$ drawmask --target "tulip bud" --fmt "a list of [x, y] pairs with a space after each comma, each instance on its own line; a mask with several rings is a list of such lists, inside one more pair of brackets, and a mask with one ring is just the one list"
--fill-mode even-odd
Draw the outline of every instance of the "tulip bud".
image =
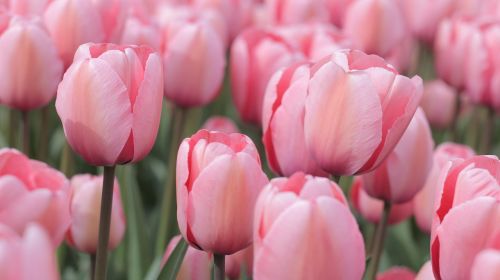
[[151, 23], [142, 20], [138, 17], [133, 17], [131, 16], [126, 19], [120, 41], [121, 44], [147, 45], [153, 48], [154, 50], [159, 51], [161, 42], [160, 35], [160, 30], [156, 26]]
[[227, 133], [237, 133], [240, 131], [239, 130], [235, 123], [229, 118], [221, 116], [215, 116], [210, 118], [206, 121], [202, 127], [204, 129], [211, 131], [217, 131]]
[[329, 16], [326, 4], [323, 0], [265, 0], [265, 4], [267, 8], [267, 16], [272, 24], [277, 25], [281, 24], [285, 25], [290, 24], [294, 24], [308, 22], [326, 22], [329, 20]]
[[455, 117], [456, 111], [456, 104], [458, 96], [455, 90], [439, 79], [424, 84], [424, 93], [420, 104], [428, 120], [431, 125], [443, 129], [449, 127], [452, 123]]

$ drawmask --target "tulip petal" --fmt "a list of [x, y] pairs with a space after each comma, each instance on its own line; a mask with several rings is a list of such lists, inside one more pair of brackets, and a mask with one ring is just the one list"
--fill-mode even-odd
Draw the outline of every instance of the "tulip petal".
[[23, 269], [22, 271], [23, 275], [22, 279], [25, 280], [31, 279], [48, 280], [52, 280], [59, 279], [59, 273], [56, 262], [55, 253], [52, 244], [51, 244], [47, 234], [41, 228], [36, 225], [29, 225], [24, 234], [23, 250]]
[[476, 258], [473, 265], [471, 275], [471, 279], [474, 280], [496, 279], [500, 279], [500, 248], [497, 248], [497, 250], [486, 250], [480, 253]]

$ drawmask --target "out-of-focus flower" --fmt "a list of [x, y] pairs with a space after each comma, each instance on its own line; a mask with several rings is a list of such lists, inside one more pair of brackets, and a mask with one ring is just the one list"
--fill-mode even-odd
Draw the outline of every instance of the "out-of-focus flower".
[[458, 96], [456, 90], [440, 80], [435, 80], [424, 83], [424, 93], [420, 104], [429, 122], [432, 126], [444, 129], [450, 126], [454, 120], [456, 113], [456, 104]]
[[405, 267], [393, 267], [383, 272], [377, 274], [376, 279], [377, 280], [414, 280], [415, 278], [415, 273], [409, 269]]
[[[210, 279], [211, 272], [212, 258], [212, 254], [194, 248], [189, 246], [184, 257], [177, 276], [176, 280], [205, 280]], [[163, 267], [167, 263], [168, 259], [179, 242], [183, 236], [177, 235], [171, 239], [168, 245], [164, 256], [163, 257], [161, 266]]]
[[239, 279], [240, 275], [244, 272], [248, 276], [252, 277], [253, 265], [253, 250], [254, 252], [253, 246], [250, 246], [234, 254], [230, 255], [226, 257], [226, 266], [225, 270], [226, 276], [232, 279]]
[[326, 4], [323, 0], [265, 0], [265, 4], [267, 9], [267, 15], [271, 24], [283, 25], [310, 22], [327, 22], [329, 19], [329, 15]]
[[432, 267], [431, 261], [427, 261], [421, 268], [416, 277], [415, 280], [435, 280], [433, 272]]
[[215, 116], [210, 118], [206, 121], [202, 127], [204, 129], [211, 131], [217, 131], [227, 133], [237, 133], [240, 131], [239, 130], [235, 123], [230, 118], [221, 116]]

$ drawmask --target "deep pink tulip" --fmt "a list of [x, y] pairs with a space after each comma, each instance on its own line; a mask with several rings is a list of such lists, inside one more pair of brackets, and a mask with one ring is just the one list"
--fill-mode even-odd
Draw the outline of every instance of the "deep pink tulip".
[[[189, 21], [181, 20], [176, 20], [172, 21], [165, 26], [162, 50], [163, 54], [164, 70], [165, 96], [179, 106], [188, 107], [205, 105], [214, 100], [217, 96], [221, 88], [224, 76], [225, 60], [225, 49], [224, 44], [216, 30], [210, 23], [202, 19]], [[186, 82], [186, 77], [197, 82]]]
[[345, 15], [348, 8], [355, 0], [326, 0], [326, 2], [330, 16], [330, 21], [337, 26], [341, 27], [344, 21]]
[[48, 5], [52, 0], [5, 0], [8, 4], [10, 11], [15, 14], [25, 16], [41, 16]]
[[[353, 207], [360, 213], [363, 218], [372, 223], [377, 224], [381, 219], [384, 207], [384, 201], [370, 197], [363, 189], [363, 179], [359, 176], [354, 178], [353, 184], [351, 189], [350, 198]], [[388, 219], [388, 224], [396, 224], [410, 217], [413, 213], [413, 201], [411, 200], [404, 203], [392, 205]]]
[[416, 277], [415, 280], [435, 280], [433, 272], [432, 267], [431, 261], [427, 261], [421, 268]]
[[232, 94], [233, 99], [240, 116], [244, 121], [259, 124], [261, 124], [263, 100], [267, 84], [273, 74], [282, 67], [289, 65], [302, 58], [285, 39], [274, 32], [262, 29], [258, 29], [252, 28], [245, 31], [236, 38], [232, 46], [230, 62]]
[[3, 33], [0, 27], [0, 72], [3, 76], [0, 80], [0, 103], [14, 109], [26, 111], [38, 108], [47, 105], [55, 95], [58, 84], [62, 77], [63, 65], [57, 53], [54, 43], [40, 22], [23, 19], [18, 17], [13, 17]]
[[210, 118], [206, 121], [202, 127], [204, 129], [211, 131], [217, 131], [227, 133], [237, 133], [240, 131], [239, 130], [235, 123], [230, 118], [221, 116], [215, 116]]
[[327, 22], [329, 19], [329, 15], [326, 3], [322, 0], [264, 0], [267, 10], [267, 16], [271, 24], [278, 25], [282, 25], [295, 24], [309, 22]]
[[407, 28], [402, 14], [396, 2], [392, 0], [360, 0], [352, 3], [349, 7], [346, 13], [343, 25], [345, 33], [350, 37], [353, 42], [355, 47], [360, 49], [368, 53], [384, 56], [388, 55], [394, 49], [399, 48], [404, 39], [407, 32]]
[[444, 129], [450, 126], [454, 120], [456, 112], [456, 104], [458, 96], [456, 90], [440, 80], [435, 80], [424, 83], [424, 93], [420, 104], [430, 124], [435, 127]]
[[477, 255], [472, 266], [471, 277], [472, 280], [482, 280], [489, 279], [493, 280], [496, 279], [500, 279], [500, 246], [497, 245], [496, 249], [490, 249], [484, 250]]
[[250, 246], [232, 255], [226, 256], [226, 265], [225, 270], [226, 276], [230, 279], [240, 279], [240, 275], [244, 272], [248, 276], [252, 277], [253, 261], [253, 253], [254, 249], [253, 246]]
[[65, 233], [69, 226], [71, 221], [70, 212], [70, 195], [71, 191], [68, 181], [63, 174], [41, 162], [35, 160], [31, 160], [21, 153], [13, 149], [0, 149], [0, 223], [8, 226], [20, 234], [24, 231], [29, 223], [35, 222], [41, 225], [48, 233], [52, 240], [54, 245], [59, 245], [63, 239]]
[[288, 178], [275, 178], [264, 189], [260, 195], [255, 210], [254, 235], [254, 262], [253, 275], [254, 279], [287, 279], [291, 280], [300, 279], [361, 279], [365, 266], [365, 252], [363, 239], [356, 222], [350, 211], [341, 189], [333, 182], [326, 178], [314, 177], [299, 172]]
[[262, 169], [257, 149], [247, 136], [240, 134], [227, 134], [219, 132], [210, 132], [206, 130], [200, 130], [190, 138], [185, 139], [180, 146], [177, 158], [177, 217], [180, 230], [184, 238], [194, 247], [218, 254], [232, 254], [247, 247], [252, 242], [252, 224], [255, 201], [261, 189], [267, 184], [268, 180]]
[[409, 269], [405, 267], [393, 267], [383, 272], [377, 274], [376, 279], [377, 280], [414, 280], [415, 278], [415, 273]]
[[[80, 251], [88, 253], [95, 254], [97, 249], [102, 190], [102, 184], [103, 180], [102, 176], [95, 176], [87, 174], [83, 175], [77, 175], [72, 178], [70, 184], [72, 189], [71, 204], [71, 211], [72, 223], [66, 235], [66, 239], [69, 244]], [[116, 179], [113, 190], [113, 202], [112, 207], [108, 249], [112, 250], [117, 247], [123, 238], [125, 231], [125, 218], [122, 207], [118, 182]]]
[[365, 54], [359, 51], [344, 50], [335, 53], [330, 57], [323, 59], [312, 67], [312, 73], [305, 105], [305, 120], [304, 125], [306, 141], [306, 145], [312, 156], [323, 169], [334, 175], [349, 175], [372, 170], [378, 166], [386, 158], [397, 143], [410, 122], [416, 110], [422, 94], [422, 80], [417, 75], [412, 79], [399, 75], [397, 71], [378, 56]]
[[160, 29], [155, 25], [149, 22], [138, 17], [133, 16], [129, 16], [125, 21], [123, 31], [120, 40], [120, 44], [147, 45], [151, 47], [155, 50], [160, 50], [161, 42]]
[[147, 46], [138, 47], [134, 46], [122, 46], [110, 44], [85, 44], [80, 47], [75, 55], [75, 61], [67, 71], [59, 86], [56, 101], [56, 108], [63, 125], [66, 138], [73, 149], [89, 163], [95, 165], [112, 165], [139, 161], [147, 155], [153, 146], [158, 131], [161, 114], [163, 93], [162, 66], [160, 56]]
[[[205, 280], [210, 279], [211, 274], [212, 258], [212, 254], [194, 248], [189, 246], [187, 250], [177, 275], [177, 280]], [[171, 254], [182, 237], [179, 234], [171, 239], [168, 245], [164, 256], [163, 257], [161, 266], [163, 267], [167, 262]]]
[[275, 73], [269, 82], [264, 100], [263, 109], [263, 141], [265, 148], [268, 161], [270, 166], [274, 172], [280, 175], [289, 176], [296, 172], [301, 171], [309, 174], [318, 175], [326, 175], [326, 173], [320, 169], [318, 165], [311, 157], [305, 145], [304, 126], [304, 103], [306, 99], [308, 85], [310, 77], [310, 66], [307, 64], [296, 64]]
[[49, 237], [42, 227], [36, 224], [29, 224], [21, 237], [10, 228], [0, 223], [0, 279], [5, 280], [30, 280], [34, 279], [41, 280], [60, 280], [54, 246], [51, 243]]
[[440, 175], [441, 171], [449, 161], [457, 158], [466, 159], [475, 155], [475, 152], [469, 147], [464, 145], [446, 142], [439, 145], [435, 150], [433, 154], [433, 162], [431, 170], [428, 175], [423, 189], [414, 197], [414, 211], [416, 222], [420, 229], [428, 233], [430, 232], [435, 211], [434, 204], [435, 206], [436, 196], [441, 192], [440, 183]]

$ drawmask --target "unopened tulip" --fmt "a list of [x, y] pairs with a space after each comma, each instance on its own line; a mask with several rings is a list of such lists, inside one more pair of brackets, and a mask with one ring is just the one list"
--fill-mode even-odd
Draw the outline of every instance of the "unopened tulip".
[[254, 262], [253, 275], [254, 279], [287, 279], [291, 280], [306, 279], [361, 279], [365, 266], [365, 252], [363, 239], [356, 222], [350, 211], [341, 189], [333, 182], [326, 178], [314, 177], [299, 172], [288, 178], [275, 178], [264, 189], [260, 195], [255, 210], [254, 235]]
[[330, 16], [330, 21], [335, 25], [339, 27], [342, 27], [347, 9], [356, 0], [326, 0], [326, 2]]
[[279, 175], [289, 176], [296, 172], [301, 171], [309, 174], [318, 175], [326, 175], [311, 157], [305, 145], [304, 126], [304, 103], [306, 98], [308, 85], [310, 77], [310, 66], [307, 64], [296, 64], [279, 71], [272, 77], [268, 85], [263, 106], [263, 141], [270, 167]]
[[20, 234], [24, 231], [29, 223], [33, 222], [37, 223], [45, 229], [51, 238], [54, 245], [59, 245], [63, 239], [65, 233], [69, 226], [71, 221], [70, 212], [70, 189], [68, 181], [63, 174], [41, 162], [35, 160], [31, 160], [21, 153], [13, 149], [0, 149], [0, 223], [8, 226]]
[[84, 158], [89, 163], [95, 165], [112, 165], [138, 161], [146, 156], [152, 148], [158, 131], [161, 114], [163, 91], [162, 68], [160, 56], [147, 46], [138, 47], [134, 46], [122, 46], [110, 44], [85, 44], [80, 47], [75, 55], [75, 61], [67, 71], [59, 86], [56, 101], [56, 108], [63, 125], [66, 138], [74, 151]]
[[397, 143], [410, 122], [416, 110], [422, 94], [422, 80], [417, 75], [412, 79], [399, 75], [397, 71], [380, 57], [373, 55], [367, 55], [359, 51], [344, 50], [337, 52], [313, 65], [305, 106], [305, 118], [304, 125], [306, 141], [306, 145], [312, 156], [323, 170], [335, 175], [349, 175], [372, 170], [382, 163]]
[[290, 65], [302, 57], [295, 52], [293, 47], [282, 37], [273, 32], [255, 28], [246, 30], [237, 37], [232, 45], [230, 62], [232, 94], [233, 99], [240, 116], [244, 121], [259, 124], [261, 123], [263, 101], [266, 87], [272, 75], [281, 68]]
[[38, 22], [15, 17], [10, 20], [10, 25], [2, 32], [0, 27], [0, 72], [3, 76], [0, 80], [0, 103], [14, 109], [26, 111], [38, 108], [47, 105], [55, 95], [58, 84], [62, 78], [63, 66], [54, 44], [49, 35], [41, 24]]
[[204, 129], [211, 131], [217, 131], [227, 133], [237, 133], [240, 131], [239, 130], [235, 123], [229, 118], [221, 116], [214, 116], [207, 120], [202, 127]]
[[[353, 206], [361, 215], [363, 218], [372, 223], [378, 224], [382, 216], [384, 205], [383, 201], [369, 196], [363, 189], [363, 179], [360, 177], [355, 177], [352, 185], [350, 198]], [[413, 203], [411, 200], [407, 202], [399, 204], [395, 204], [391, 207], [388, 219], [388, 224], [396, 224], [410, 217], [413, 212]]]
[[[212, 256], [211, 254], [194, 248], [189, 246], [184, 257], [178, 273], [176, 279], [179, 280], [205, 280], [210, 279], [211, 272]], [[167, 263], [168, 259], [181, 239], [182, 238], [179, 234], [171, 239], [168, 245], [164, 256], [162, 260], [162, 268]]]
[[424, 83], [424, 93], [420, 104], [431, 126], [445, 129], [450, 126], [455, 118], [456, 110], [456, 104], [458, 96], [456, 91], [451, 87], [439, 79]]
[[226, 276], [230, 279], [239, 279], [241, 274], [244, 273], [248, 276], [252, 277], [253, 259], [253, 252], [254, 250], [252, 245], [247, 248], [226, 257], [226, 263], [225, 272]]
[[416, 277], [415, 280], [435, 280], [433, 272], [432, 267], [431, 261], [427, 261], [421, 268]]
[[392, 49], [385, 57], [388, 63], [392, 65], [395, 69], [402, 73], [408, 72], [416, 64], [418, 57], [418, 53], [417, 42], [410, 34], [406, 34], [405, 38], [401, 41], [397, 48]]
[[177, 158], [177, 217], [181, 233], [188, 243], [197, 248], [218, 254], [232, 254], [245, 248], [252, 242], [252, 222], [255, 202], [260, 191], [269, 181], [262, 170], [259, 156], [256, 148], [247, 136], [240, 134], [227, 134], [219, 132], [210, 132], [206, 130], [200, 130], [191, 137], [184, 140], [180, 146]]
[[447, 142], [439, 145], [435, 150], [433, 154], [433, 162], [431, 170], [428, 175], [423, 189], [414, 197], [414, 211], [416, 222], [420, 229], [428, 233], [431, 231], [431, 227], [434, 214], [434, 206], [436, 199], [440, 192], [440, 175], [441, 171], [450, 160], [453, 160], [458, 158], [465, 159], [469, 158], [475, 155], [475, 153], [469, 146]]
[[106, 42], [117, 42], [123, 30], [124, 22], [127, 16], [128, 6], [128, 0], [90, 0], [94, 5], [97, 9], [101, 18], [101, 21], [105, 36]]
[[265, 0], [265, 4], [267, 9], [267, 16], [271, 24], [283, 25], [310, 22], [326, 22], [329, 20], [329, 16], [326, 4], [323, 0]]
[[[71, 204], [71, 212], [72, 222], [66, 236], [66, 239], [70, 245], [83, 252], [95, 254], [98, 242], [98, 231], [101, 205], [102, 187], [103, 180], [102, 176], [82, 175], [76, 175], [71, 180], [70, 184], [72, 189]], [[113, 203], [111, 213], [111, 224], [110, 228], [108, 249], [113, 250], [121, 241], [125, 232], [125, 219], [120, 198], [118, 182], [115, 179], [115, 185], [113, 189]]]
[[45, 280], [56, 280], [60, 279], [57, 264], [55, 249], [48, 235], [43, 228], [36, 224], [32, 224], [28, 225], [21, 236], [5, 225], [0, 224], [0, 279], [5, 280], [30, 280], [34, 279]]
[[489, 279], [493, 280], [496, 279], [500, 279], [500, 249], [497, 244], [497, 249], [488, 249], [483, 251], [477, 255], [474, 261], [471, 273], [471, 280], [482, 280]]
[[383, 272], [377, 274], [376, 280], [414, 280], [415, 278], [415, 273], [409, 269], [405, 267], [393, 267]]
[[161, 40], [160, 32], [159, 28], [154, 25], [146, 20], [144, 20], [139, 17], [130, 16], [125, 20], [123, 31], [121, 35], [120, 42], [122, 44], [147, 45], [151, 47], [155, 50], [160, 50]]

